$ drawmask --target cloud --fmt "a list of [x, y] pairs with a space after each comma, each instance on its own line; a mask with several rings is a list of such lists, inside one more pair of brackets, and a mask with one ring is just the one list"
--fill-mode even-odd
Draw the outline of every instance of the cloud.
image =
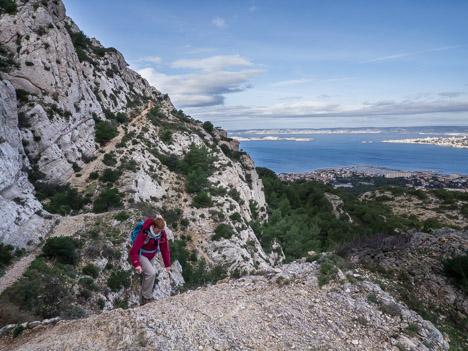
[[291, 80], [274, 83], [272, 86], [275, 87], [282, 86], [293, 85], [306, 83], [312, 81], [309, 79], [301, 79], [297, 80]]
[[223, 18], [219, 17], [212, 19], [211, 24], [212, 24], [217, 27], [221, 29], [225, 28], [226, 24], [226, 22]]
[[443, 99], [445, 100], [420, 101], [402, 100], [403, 101], [384, 100], [354, 105], [344, 105], [334, 102], [304, 101], [278, 104], [271, 106], [215, 106], [209, 109], [189, 109], [187, 112], [196, 117], [198, 115], [213, 121], [226, 121], [231, 123], [235, 120], [248, 116], [249, 119], [268, 119], [271, 124], [276, 120], [293, 119], [299, 120], [310, 118], [325, 118], [338, 117], [369, 118], [369, 121], [380, 118], [394, 118], [397, 116], [425, 116], [436, 113], [468, 112], [468, 99], [455, 101]]
[[206, 71], [213, 71], [220, 70], [231, 67], [249, 67], [253, 65], [249, 60], [243, 58], [239, 55], [233, 55], [229, 56], [215, 56], [199, 60], [183, 59], [175, 61], [170, 65], [174, 68], [178, 68], [199, 69]]
[[443, 97], [453, 98], [462, 96], [467, 94], [464, 92], [456, 91], [452, 91], [454, 92], [441, 92], [437, 95], [439, 95]]
[[217, 49], [211, 48], [193, 48], [185, 52], [188, 54], [200, 54], [213, 52], [218, 50]]
[[256, 6], [250, 6], [249, 9], [250, 12], [254, 12], [257, 8]]
[[162, 59], [159, 57], [155, 56], [153, 57], [149, 56], [145, 56], [145, 57], [140, 58], [136, 61], [139, 62], [149, 62], [153, 63], [158, 64], [162, 63]]
[[426, 53], [438, 51], [442, 51], [454, 49], [460, 47], [458, 46], [446, 46], [448, 47], [443, 47], [424, 50], [412, 52], [395, 54], [393, 55], [384, 56], [372, 59], [360, 61], [359, 64], [365, 63], [369, 63], [383, 61], [392, 60], [410, 56], [413, 56]]
[[147, 68], [137, 71], [141, 76], [147, 79], [149, 83], [161, 91], [168, 93], [175, 104], [182, 107], [193, 106], [210, 106], [224, 104], [224, 95], [234, 93], [245, 91], [251, 87], [249, 81], [264, 71], [253, 69], [234, 72], [219, 70], [221, 71], [203, 72], [198, 74], [176, 75], [168, 75], [158, 72], [152, 68]]

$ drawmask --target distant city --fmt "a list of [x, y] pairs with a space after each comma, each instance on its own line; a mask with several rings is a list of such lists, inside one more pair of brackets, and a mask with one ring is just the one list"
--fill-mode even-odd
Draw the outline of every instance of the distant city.
[[[426, 190], [431, 189], [441, 189], [464, 192], [468, 192], [468, 175], [452, 174], [439, 174], [434, 171], [405, 171], [380, 167], [376, 167], [369, 165], [359, 165], [355, 166], [351, 166], [335, 168], [320, 169], [312, 172], [298, 173], [282, 173], [277, 176], [284, 181], [309, 180], [315, 180], [333, 184], [336, 187], [353, 187], [352, 182], [344, 182], [345, 179], [358, 178], [362, 178], [363, 181], [374, 177], [382, 177], [390, 179], [397, 178], [403, 178], [405, 181], [405, 186], [409, 188]], [[371, 183], [365, 183], [363, 184], [374, 185]]]
[[462, 137], [451, 137], [447, 138], [441, 137], [430, 137], [413, 139], [391, 140], [384, 140], [381, 142], [394, 143], [405, 143], [422, 144], [426, 144], [440, 146], [445, 146], [457, 148], [468, 148], [468, 139], [467, 135]]

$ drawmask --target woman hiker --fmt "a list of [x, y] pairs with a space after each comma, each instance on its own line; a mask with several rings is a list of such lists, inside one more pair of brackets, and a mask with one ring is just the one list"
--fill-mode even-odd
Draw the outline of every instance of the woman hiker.
[[164, 231], [165, 223], [163, 219], [159, 217], [160, 218], [149, 218], [144, 222], [141, 230], [135, 240], [129, 254], [132, 263], [137, 273], [139, 274], [143, 273], [143, 280], [141, 292], [141, 305], [143, 305], [154, 300], [152, 295], [156, 273], [153, 263], [156, 253], [160, 250], [167, 273], [170, 269], [170, 254], [166, 232]]

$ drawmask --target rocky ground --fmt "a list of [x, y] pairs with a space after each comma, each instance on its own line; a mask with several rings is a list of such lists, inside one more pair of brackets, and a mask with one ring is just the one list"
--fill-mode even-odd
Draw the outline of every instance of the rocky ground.
[[456, 201], [452, 206], [448, 206], [440, 199], [429, 192], [424, 192], [426, 198], [422, 199], [416, 196], [405, 193], [396, 196], [388, 191], [377, 191], [373, 192], [369, 192], [362, 195], [362, 198], [385, 197], [389, 198], [383, 202], [391, 207], [393, 213], [397, 215], [405, 215], [409, 216], [414, 215], [422, 222], [429, 219], [436, 219], [441, 223], [447, 226], [465, 228], [468, 226], [468, 219], [461, 212], [461, 208], [467, 203], [462, 201]]
[[[283, 266], [263, 275], [247, 276], [236, 280], [222, 281], [217, 284], [158, 301], [141, 307], [125, 310], [119, 309], [81, 320], [73, 321], [60, 321], [55, 326], [41, 325], [25, 331], [15, 339], [8, 334], [1, 339], [0, 350], [98, 350], [106, 349], [121, 350], [357, 350], [448, 350], [448, 345], [443, 336], [433, 325], [405, 307], [375, 284], [365, 280], [351, 283], [343, 279], [322, 287], [318, 287], [319, 263], [308, 263], [304, 260]], [[339, 271], [337, 280], [344, 277]], [[354, 272], [356, 280], [360, 276]]]

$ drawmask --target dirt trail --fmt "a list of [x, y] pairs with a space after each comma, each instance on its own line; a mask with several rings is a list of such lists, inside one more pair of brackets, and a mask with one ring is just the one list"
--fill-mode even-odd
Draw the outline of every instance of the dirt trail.
[[[7, 288], [13, 284], [16, 280], [20, 278], [31, 263], [42, 251], [42, 245], [40, 245], [28, 255], [23, 257], [7, 270], [4, 276], [0, 278], [0, 294]], [[86, 216], [96, 216], [91, 214], [81, 214], [71, 217], [62, 217], [59, 222], [51, 232], [48, 237], [55, 237], [72, 236], [84, 227]]]
[[[103, 147], [98, 149], [94, 152], [94, 156], [96, 156], [96, 159], [87, 164], [84, 164], [82, 170], [78, 173], [82, 175], [77, 178], [75, 173], [69, 180], [70, 186], [77, 189], [79, 191], [83, 191], [89, 184], [88, 178], [92, 172], [99, 171], [106, 167], [102, 162], [105, 154], [110, 152], [116, 150], [116, 145], [120, 143], [125, 134], [124, 128], [120, 128], [119, 134]], [[152, 100], [150, 101], [147, 108], [141, 112], [141, 114], [134, 118], [128, 125], [136, 125], [149, 111], [153, 106]]]

